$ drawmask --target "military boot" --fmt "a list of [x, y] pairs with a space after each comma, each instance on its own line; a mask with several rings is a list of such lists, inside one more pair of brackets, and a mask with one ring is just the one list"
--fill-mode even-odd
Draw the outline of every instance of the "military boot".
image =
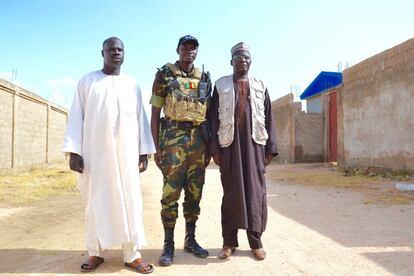
[[184, 245], [184, 249], [186, 252], [190, 252], [194, 254], [197, 257], [202, 258], [206, 258], [209, 254], [209, 252], [201, 247], [197, 242], [195, 239], [195, 223], [186, 223], [186, 233]]
[[164, 241], [163, 252], [159, 259], [159, 264], [162, 266], [169, 266], [173, 263], [174, 251], [174, 228], [164, 228]]

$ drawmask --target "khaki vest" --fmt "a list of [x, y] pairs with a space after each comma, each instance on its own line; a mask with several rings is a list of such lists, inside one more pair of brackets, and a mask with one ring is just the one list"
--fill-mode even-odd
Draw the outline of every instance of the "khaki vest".
[[[219, 143], [221, 147], [226, 147], [230, 146], [234, 139], [234, 129], [235, 97], [233, 75], [225, 76], [217, 80], [215, 84], [219, 97], [219, 110], [218, 108], [219, 126], [218, 133]], [[249, 77], [250, 96], [250, 100], [252, 119], [252, 138], [257, 144], [266, 145], [268, 135], [265, 124], [265, 109], [264, 105], [266, 88], [261, 80], [258, 80], [252, 77]]]
[[201, 72], [198, 68], [194, 68], [194, 73], [190, 76], [184, 76], [177, 66], [168, 62], [166, 65], [173, 73], [174, 77], [179, 83], [179, 87], [172, 89], [172, 92], [167, 95], [165, 99], [164, 112], [166, 116], [173, 120], [180, 121], [185, 121], [192, 122], [196, 125], [198, 125], [205, 121], [207, 106], [206, 101], [202, 102], [193, 99], [198, 97], [198, 85], [201, 79]]

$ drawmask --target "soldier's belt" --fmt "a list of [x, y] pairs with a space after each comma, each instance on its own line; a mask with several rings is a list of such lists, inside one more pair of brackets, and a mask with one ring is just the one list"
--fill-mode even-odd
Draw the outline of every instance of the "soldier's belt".
[[191, 128], [195, 128], [200, 126], [200, 123], [196, 122], [186, 121], [182, 121], [172, 120], [168, 118], [165, 118], [164, 125], [166, 127], [171, 127], [175, 126], [179, 128], [186, 129]]

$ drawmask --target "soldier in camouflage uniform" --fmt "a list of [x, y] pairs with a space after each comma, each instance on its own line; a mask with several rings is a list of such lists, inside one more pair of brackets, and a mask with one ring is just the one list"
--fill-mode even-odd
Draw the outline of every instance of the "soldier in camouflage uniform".
[[[151, 100], [152, 107], [151, 128], [157, 151], [154, 158], [157, 165], [163, 173], [163, 193], [161, 201], [162, 208], [161, 215], [164, 231], [164, 245], [163, 252], [159, 260], [160, 266], [167, 266], [172, 264], [174, 255], [174, 229], [178, 213], [178, 200], [183, 189], [185, 194], [183, 205], [183, 211], [186, 222], [186, 233], [184, 245], [184, 250], [193, 253], [196, 257], [205, 258], [210, 254], [195, 241], [195, 225], [200, 213], [200, 203], [205, 176], [205, 169], [210, 160], [207, 148], [208, 138], [208, 130], [206, 120], [206, 115], [211, 89], [209, 74], [194, 67], [193, 63], [197, 55], [198, 45], [197, 39], [189, 35], [180, 38], [176, 51], [180, 59], [174, 64], [168, 63], [156, 72]], [[166, 116], [160, 119], [161, 108]]]

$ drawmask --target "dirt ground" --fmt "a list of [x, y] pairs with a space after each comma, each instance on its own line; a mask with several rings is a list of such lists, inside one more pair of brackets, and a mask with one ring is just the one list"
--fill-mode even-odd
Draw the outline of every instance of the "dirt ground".
[[[216, 257], [221, 247], [220, 208], [222, 193], [218, 168], [213, 166], [209, 166], [201, 207], [202, 211], [197, 227], [197, 238], [200, 244], [209, 250], [210, 256], [205, 259], [199, 259], [181, 250], [184, 237], [184, 222], [181, 208], [176, 230], [176, 253], [173, 266], [161, 267], [156, 264], [163, 245], [163, 234], [159, 214], [162, 176], [152, 163], [149, 170], [142, 175], [145, 216], [145, 226], [148, 244], [142, 251], [143, 257], [148, 261], [155, 264], [155, 271], [152, 275], [414, 275], [414, 204], [367, 204], [367, 192], [360, 189], [312, 185], [295, 184], [276, 177], [281, 171], [314, 170], [319, 165], [280, 165], [272, 164], [268, 169], [268, 222], [267, 229], [263, 236], [263, 242], [268, 257], [263, 261], [257, 261], [252, 258], [244, 231], [239, 232], [240, 247], [229, 260], [222, 261]], [[55, 196], [24, 207], [0, 208], [0, 274], [13, 275], [37, 274], [42, 275], [72, 275], [79, 274], [79, 267], [82, 261], [86, 259], [83, 234], [84, 229], [83, 210], [78, 193], [70, 193], [63, 196]], [[104, 252], [105, 262], [92, 274], [137, 275], [122, 266], [122, 253], [119, 247]], [[396, 183], [387, 183], [390, 188]]]

